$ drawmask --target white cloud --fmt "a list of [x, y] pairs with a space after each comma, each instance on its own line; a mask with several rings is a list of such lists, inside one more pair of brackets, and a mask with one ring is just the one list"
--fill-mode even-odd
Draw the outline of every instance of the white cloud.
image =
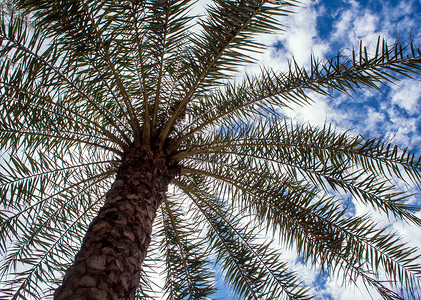
[[334, 28], [336, 29], [333, 35], [332, 36], [333, 39], [339, 39], [343, 37], [350, 32], [350, 29], [352, 25], [353, 18], [353, 14], [352, 10], [346, 10], [346, 11], [342, 13], [339, 19], [339, 21], [334, 24]]
[[323, 57], [327, 49], [327, 45], [321, 42], [317, 37], [318, 34], [316, 29], [317, 13], [313, 6], [308, 6], [301, 9], [299, 12], [288, 19], [287, 32], [286, 34], [282, 36], [281, 41], [285, 48], [283, 52], [294, 55], [294, 57], [300, 66], [310, 61], [310, 56], [313, 54], [318, 57]]
[[384, 123], [386, 121], [386, 117], [384, 113], [375, 109], [371, 107], [367, 107], [365, 113], [363, 114], [367, 117], [362, 120], [361, 124], [364, 128], [364, 131], [379, 132], [381, 127]]
[[331, 36], [332, 41], [338, 41], [342, 43], [347, 47], [351, 47], [358, 48], [360, 41], [362, 41], [364, 46], [367, 46], [369, 51], [375, 51], [375, 47], [379, 36], [389, 41], [391, 38], [387, 30], [390, 24], [389, 20], [386, 20], [377, 13], [376, 14], [369, 10], [362, 8], [360, 4], [355, 1], [349, 1], [351, 5], [351, 8], [342, 11], [337, 21], [334, 25], [335, 30]]
[[345, 287], [343, 284], [342, 279], [335, 279], [329, 278], [325, 285], [325, 289], [320, 293], [316, 299], [325, 300], [323, 299], [343, 300], [367, 299], [376, 300], [380, 300], [382, 299], [371, 287], [368, 291], [365, 285], [361, 280], [357, 280], [357, 283], [355, 285], [350, 282], [347, 283]]
[[327, 122], [331, 121], [334, 117], [336, 113], [332, 109], [327, 103], [323, 97], [315, 93], [311, 93], [311, 98], [314, 102], [310, 104], [302, 106], [295, 104], [290, 105], [290, 109], [285, 109], [286, 116], [293, 119], [299, 123], [309, 123], [316, 126], [323, 126]]
[[250, 74], [255, 74], [260, 72], [260, 66], [270, 67], [275, 70], [288, 71], [288, 65], [287, 61], [292, 58], [292, 54], [299, 65], [305, 65], [309, 63], [312, 54], [318, 57], [323, 57], [328, 49], [328, 45], [318, 38], [318, 33], [316, 29], [316, 24], [318, 13], [313, 5], [310, 5], [311, 0], [303, 1], [299, 7], [291, 9], [296, 12], [285, 17], [278, 18], [284, 26], [285, 31], [277, 32], [273, 34], [263, 34], [256, 37], [256, 41], [268, 46], [262, 53], [252, 55], [259, 64], [246, 65], [242, 68], [242, 72], [246, 72]]
[[296, 14], [291, 15], [286, 21], [286, 32], [279, 37], [279, 42], [283, 45], [282, 49], [275, 51], [274, 60], [281, 59], [285, 62], [285, 58], [289, 58], [293, 55], [299, 65], [304, 65], [309, 63], [312, 54], [318, 57], [323, 57], [328, 49], [328, 45], [318, 38], [317, 25], [317, 21], [318, 13], [313, 5], [304, 5], [299, 9], [298, 9]]
[[410, 137], [414, 134], [416, 134], [417, 130], [416, 126], [418, 121], [414, 118], [406, 118], [397, 114], [393, 108], [391, 111], [392, 116], [391, 117], [391, 125], [387, 124], [388, 130], [386, 136], [386, 138], [391, 140], [395, 143], [402, 145], [415, 146], [419, 143], [415, 143], [416, 140], [413, 141], [412, 139], [417, 137]]
[[421, 86], [420, 82], [410, 79], [406, 79], [408, 80], [401, 81], [399, 85], [394, 90], [392, 94], [392, 102], [396, 104], [407, 111], [411, 115], [419, 113], [418, 107], [418, 103], [421, 96]]

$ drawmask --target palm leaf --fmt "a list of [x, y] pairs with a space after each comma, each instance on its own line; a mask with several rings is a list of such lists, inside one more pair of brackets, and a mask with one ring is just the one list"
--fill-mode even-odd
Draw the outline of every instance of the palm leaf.
[[[4, 283], [0, 297], [18, 299], [51, 297], [83, 240], [83, 234], [105, 200], [113, 180], [119, 181], [130, 156], [148, 160], [154, 171], [134, 176], [158, 178], [163, 167], [174, 196], [164, 189], [150, 195], [167, 195], [159, 207], [148, 258], [143, 263], [137, 299], [157, 299], [157, 290], [170, 299], [213, 298], [215, 290], [214, 268], [221, 268], [226, 280], [238, 296], [247, 299], [311, 299], [311, 291], [285, 261], [281, 253], [282, 246], [293, 248], [307, 265], [315, 266], [330, 276], [339, 275], [353, 283], [362, 282], [386, 299], [418, 299], [421, 273], [419, 250], [406, 245], [401, 238], [388, 227], [379, 226], [370, 215], [359, 216], [352, 213], [354, 200], [386, 216], [420, 227], [421, 221], [415, 214], [419, 208], [410, 204], [410, 192], [401, 190], [400, 181], [407, 189], [420, 188], [421, 160], [418, 154], [405, 148], [401, 149], [384, 140], [353, 136], [330, 125], [320, 127], [292, 122], [284, 114], [291, 106], [311, 104], [311, 92], [332, 97], [340, 93], [350, 96], [364, 88], [378, 90], [401, 79], [419, 76], [421, 69], [421, 53], [414, 43], [389, 45], [379, 39], [374, 52], [370, 55], [363, 43], [347, 57], [340, 53], [331, 59], [322, 61], [312, 57], [309, 66], [299, 66], [292, 57], [286, 73], [263, 68], [259, 75], [246, 75], [238, 82], [232, 80], [237, 68], [254, 62], [253, 55], [265, 47], [256, 40], [257, 35], [283, 30], [284, 17], [292, 13], [298, 1], [216, 0], [206, 7], [204, 16], [191, 16], [194, 1], [182, 0], [135, 1], [83, 1], [17, 0], [24, 11], [2, 16], [0, 24], [0, 149], [2, 155], [0, 182], [0, 277]], [[165, 277], [163, 288], [153, 282], [156, 276]]]

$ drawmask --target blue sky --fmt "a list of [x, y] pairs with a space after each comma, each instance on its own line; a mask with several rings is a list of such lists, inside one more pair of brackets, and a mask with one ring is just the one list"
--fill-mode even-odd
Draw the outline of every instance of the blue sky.
[[[360, 1], [355, 0], [325, 1], [303, 1], [301, 7], [296, 9], [297, 13], [284, 19], [284, 23], [287, 27], [283, 33], [259, 37], [260, 41], [270, 47], [258, 57], [259, 64], [281, 70], [286, 68], [288, 59], [293, 55], [298, 63], [304, 65], [309, 63], [311, 53], [323, 59], [333, 56], [342, 48], [345, 55], [354, 47], [358, 48], [361, 39], [370, 49], [374, 50], [378, 37], [385, 38], [390, 45], [397, 41], [403, 42], [413, 40], [416, 44], [421, 45], [421, 0], [399, 1], [382, 1], [378, 0]], [[329, 122], [335, 124], [339, 130], [348, 130], [355, 134], [361, 134], [367, 137], [379, 137], [387, 139], [403, 147], [419, 149], [421, 145], [421, 122], [420, 109], [421, 85], [419, 80], [404, 79], [396, 85], [385, 87], [379, 92], [365, 90], [351, 96], [337, 95], [334, 99], [313, 95], [315, 102], [312, 106], [296, 107], [292, 110], [285, 112], [288, 116], [300, 122], [308, 122], [319, 125]], [[318, 299], [336, 299], [340, 300], [355, 299], [381, 299], [374, 293], [370, 296], [363, 286], [359, 289], [352, 286], [342, 287], [340, 278], [335, 280], [319, 274], [318, 269], [310, 269], [302, 264], [292, 249], [285, 249], [285, 259], [291, 262], [291, 267], [300, 274], [305, 282], [313, 287]], [[398, 223], [393, 223], [391, 228], [397, 231], [414, 246], [421, 247], [421, 230]], [[219, 289], [217, 296], [223, 299], [237, 299], [221, 280], [217, 283]], [[259, 66], [247, 66], [242, 70], [251, 73], [258, 73]], [[355, 203], [355, 213], [362, 214], [367, 213], [367, 209]], [[382, 216], [372, 213], [380, 224], [386, 225], [388, 221]], [[421, 199], [411, 198], [416, 205], [421, 206]]]

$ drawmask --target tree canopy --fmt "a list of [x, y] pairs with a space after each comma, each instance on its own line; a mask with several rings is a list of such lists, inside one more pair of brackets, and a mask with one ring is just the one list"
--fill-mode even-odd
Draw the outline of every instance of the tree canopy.
[[[361, 42], [348, 58], [340, 53], [328, 61], [312, 57], [310, 66], [299, 66], [291, 56], [288, 69], [282, 72], [266, 68], [259, 75], [233, 80], [239, 67], [256, 62], [252, 55], [266, 46], [255, 40], [257, 35], [283, 30], [283, 20], [299, 5], [299, 1], [255, 0], [214, 0], [202, 17], [190, 14], [194, 0], [109, 1], [20, 0], [16, 3], [23, 14], [3, 15], [0, 25], [0, 142], [2, 158], [0, 184], [0, 274], [3, 287], [0, 298], [25, 299], [50, 297], [79, 249], [88, 226], [102, 205], [119, 169], [132, 149], [140, 149], [152, 157], [164, 157], [165, 163], [176, 170], [155, 218], [152, 241], [144, 261], [137, 295], [139, 299], [153, 298], [156, 290], [170, 299], [210, 299], [215, 293], [215, 265], [221, 268], [226, 281], [238, 296], [245, 299], [311, 299], [312, 291], [282, 258], [282, 247], [294, 248], [303, 261], [332, 276], [339, 275], [354, 283], [360, 280], [386, 299], [419, 299], [421, 274], [420, 251], [408, 245], [388, 227], [382, 227], [368, 215], [353, 215], [349, 206], [351, 198], [389, 217], [421, 227], [421, 220], [414, 214], [419, 208], [408, 201], [410, 194], [402, 190], [397, 181], [420, 188], [421, 160], [419, 154], [396, 146], [385, 140], [366, 138], [339, 131], [329, 124], [320, 127], [298, 123], [286, 117], [283, 111], [293, 104], [310, 105], [312, 92], [328, 97], [338, 92], [350, 95], [361, 89], [379, 89], [383, 84], [396, 82], [402, 77], [418, 76], [421, 71], [421, 52], [414, 42], [390, 44], [379, 38], [374, 52], [370, 53]], [[156, 286], [154, 279], [163, 276], [164, 286]]]

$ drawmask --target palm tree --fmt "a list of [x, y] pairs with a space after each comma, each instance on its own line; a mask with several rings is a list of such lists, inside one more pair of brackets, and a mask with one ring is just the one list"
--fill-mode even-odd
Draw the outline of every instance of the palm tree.
[[[310, 299], [311, 291], [281, 258], [281, 249], [271, 239], [281, 239], [282, 245], [295, 248], [304, 261], [331, 275], [342, 274], [348, 282], [360, 280], [387, 299], [417, 298], [420, 294], [421, 267], [418, 250], [408, 246], [387, 227], [381, 227], [368, 216], [354, 216], [348, 212], [347, 200], [350, 195], [358, 201], [390, 217], [420, 226], [421, 220], [412, 213], [418, 208], [407, 204], [408, 193], [400, 192], [396, 180], [420, 186], [421, 160], [416, 154], [383, 141], [339, 132], [332, 126], [317, 127], [295, 123], [285, 118], [282, 111], [292, 103], [309, 104], [309, 91], [328, 96], [337, 91], [348, 94], [363, 88], [377, 89], [385, 82], [396, 82], [399, 77], [421, 74], [421, 52], [413, 43], [390, 46], [380, 39], [371, 57], [363, 45], [348, 58], [340, 54], [327, 62], [313, 58], [309, 67], [300, 67], [292, 60], [286, 73], [264, 69], [259, 76], [249, 76], [239, 83], [232, 80], [238, 67], [254, 61], [251, 55], [263, 47], [253, 37], [282, 29], [282, 16], [290, 14], [297, 1], [257, 0], [215, 0], [202, 17], [193, 17], [189, 12], [194, 2], [189, 0], [101, 1], [22, 0], [17, 2], [32, 22], [30, 28], [20, 15], [3, 16], [0, 26], [1, 151], [3, 158], [1, 177], [0, 248], [3, 257], [1, 267], [3, 297], [15, 299], [44, 298], [53, 295], [59, 299], [148, 299], [156, 288], [153, 277], [165, 275], [164, 293], [170, 299], [209, 299], [215, 291], [213, 264], [221, 266], [228, 284], [244, 299]], [[161, 265], [164, 273], [155, 275]]]

